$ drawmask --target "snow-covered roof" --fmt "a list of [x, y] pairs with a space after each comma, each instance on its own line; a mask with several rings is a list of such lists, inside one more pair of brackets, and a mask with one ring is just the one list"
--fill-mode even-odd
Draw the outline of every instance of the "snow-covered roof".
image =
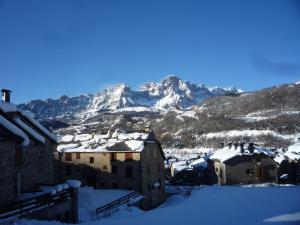
[[196, 159], [194, 159], [184, 160], [176, 162], [172, 162], [172, 166], [174, 175], [178, 173], [179, 172], [188, 170], [192, 170], [196, 168], [200, 168], [204, 169], [207, 168], [207, 158], [203, 157], [200, 158]]
[[1, 114], [0, 117], [0, 124], [5, 128], [17, 136], [22, 138], [23, 140], [22, 144], [23, 146], [27, 146], [30, 142], [28, 137], [23, 131], [8, 120], [4, 117]]
[[210, 157], [210, 159], [215, 160], [217, 160], [223, 163], [228, 160], [237, 156], [249, 155], [256, 154], [263, 154], [273, 159], [277, 164], [282, 164], [280, 163], [284, 160], [299, 160], [300, 158], [300, 142], [298, 143], [293, 145], [289, 147], [287, 151], [286, 151], [282, 149], [277, 149], [258, 146], [254, 146], [254, 148], [253, 153], [250, 152], [247, 146], [245, 146], [245, 149], [243, 153], [241, 153], [240, 148], [235, 149], [233, 146], [230, 149], [228, 146], [218, 150], [213, 153]]
[[60, 152], [97, 152], [118, 151], [116, 152], [125, 151], [130, 151], [139, 152], [144, 149], [144, 143], [150, 141], [154, 141], [149, 139], [149, 133], [141, 132], [132, 132], [128, 133], [117, 129], [113, 133], [109, 130], [107, 134], [79, 134], [62, 136], [58, 139], [60, 144], [57, 149]]
[[[5, 114], [9, 115], [9, 113], [15, 113], [13, 117], [9, 116], [6, 119], [6, 116], [1, 116], [0, 120], [0, 124], [8, 130], [17, 136], [21, 137], [23, 140], [23, 145], [25, 146], [29, 144], [30, 140], [26, 133], [30, 134], [32, 137], [39, 141], [43, 143], [45, 143], [45, 136], [46, 136], [51, 139], [51, 140], [56, 141], [56, 136], [49, 131], [44, 127], [37, 121], [35, 120], [32, 113], [21, 110], [17, 108], [17, 106], [11, 103], [0, 101], [0, 110]], [[28, 120], [33, 126], [37, 128], [40, 132], [38, 132], [31, 128], [28, 124], [24, 122], [24, 120]]]

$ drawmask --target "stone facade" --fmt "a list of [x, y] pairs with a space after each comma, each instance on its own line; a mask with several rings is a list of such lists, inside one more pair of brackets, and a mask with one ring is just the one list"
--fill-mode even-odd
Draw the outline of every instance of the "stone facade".
[[[291, 183], [296, 184], [300, 183], [300, 161], [298, 160], [283, 160], [280, 164], [278, 170], [278, 179], [280, 183]], [[280, 179], [281, 176], [285, 175], [285, 174], [289, 175], [284, 179]]]
[[69, 152], [61, 154], [57, 153], [58, 168], [60, 176], [60, 180], [71, 179], [80, 179], [83, 185], [93, 186], [96, 188], [109, 188], [133, 190], [139, 192], [145, 196], [144, 200], [142, 204], [142, 208], [147, 210], [153, 208], [163, 202], [165, 197], [164, 166], [164, 156], [158, 142], [153, 142], [149, 143], [145, 141], [143, 150], [139, 152], [114, 150], [115, 151], [97, 152]]
[[[53, 186], [54, 190], [58, 180], [55, 171], [54, 153], [56, 150], [57, 144], [54, 137], [32, 118], [25, 116], [9, 103], [0, 102], [0, 157], [0, 206], [2, 207], [1, 218], [6, 218], [4, 213], [9, 214], [11, 210], [15, 210], [19, 208], [20, 204], [19, 200], [27, 201], [23, 194], [26, 193], [26, 198], [30, 193], [37, 196], [46, 194], [41, 191], [40, 187], [44, 185]], [[34, 218], [39, 219], [57, 219], [61, 218], [61, 221], [70, 222], [77, 222], [77, 191], [74, 189], [69, 199], [62, 199], [62, 201], [49, 205], [38, 211], [34, 210], [29, 214]], [[8, 112], [1, 110], [10, 106]], [[30, 212], [25, 212], [23, 216], [28, 214]], [[35, 200], [39, 201], [38, 196]], [[15, 108], [15, 111], [11, 110]]]
[[263, 154], [253, 154], [249, 155], [239, 155], [227, 160], [222, 163], [218, 161], [214, 161], [215, 171], [218, 177], [218, 184], [248, 184], [265, 183], [267, 182], [278, 183], [277, 174], [278, 165], [274, 160], [267, 156]]
[[17, 191], [16, 187], [17, 179], [17, 172], [15, 166], [15, 150], [17, 145], [14, 141], [10, 140], [2, 140], [4, 139], [0, 140], [0, 160], [1, 158], [0, 165], [0, 206], [3, 206], [7, 204], [13, 203], [17, 198]]

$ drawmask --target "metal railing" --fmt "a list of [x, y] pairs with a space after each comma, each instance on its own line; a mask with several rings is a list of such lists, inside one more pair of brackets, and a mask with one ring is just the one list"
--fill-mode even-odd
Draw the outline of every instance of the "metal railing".
[[130, 202], [130, 200], [138, 197], [142, 195], [141, 194], [137, 192], [132, 192], [116, 200], [102, 206], [96, 209], [96, 214], [98, 214], [109, 211], [126, 203]]
[[72, 197], [71, 191], [72, 190], [68, 189], [67, 190], [63, 190], [57, 193], [52, 195], [49, 193], [43, 194], [36, 197], [28, 198], [6, 206], [2, 207], [0, 207], [0, 224], [8, 224], [8, 221], [20, 218], [28, 213], [41, 208], [61, 202]]

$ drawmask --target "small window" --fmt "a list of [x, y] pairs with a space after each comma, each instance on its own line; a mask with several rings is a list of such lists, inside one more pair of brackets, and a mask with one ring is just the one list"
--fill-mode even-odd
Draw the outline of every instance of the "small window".
[[118, 166], [114, 165], [112, 167], [112, 174], [117, 174], [117, 167]]
[[254, 174], [254, 170], [252, 169], [247, 169], [246, 172], [247, 175], [253, 175]]
[[65, 169], [66, 175], [70, 176], [72, 174], [72, 170], [71, 165], [66, 165]]
[[117, 153], [111, 153], [110, 155], [111, 157], [111, 161], [117, 160]]
[[151, 173], [151, 169], [150, 164], [147, 164], [147, 174], [150, 175]]
[[66, 161], [72, 161], [72, 154], [70, 153], [66, 153], [65, 158]]
[[133, 170], [132, 166], [126, 166], [126, 171], [125, 171], [127, 179], [128, 178], [132, 178], [133, 176]]
[[91, 164], [94, 163], [94, 157], [90, 157], [89, 160], [90, 158], [90, 162]]
[[105, 165], [101, 168], [103, 168], [103, 170], [107, 170], [107, 166]]
[[117, 183], [113, 183], [113, 189], [118, 189], [119, 188], [119, 184]]
[[80, 153], [76, 153], [76, 159], [80, 159]]
[[132, 152], [128, 152], [128, 154], [126, 151], [125, 155], [125, 159], [126, 161], [134, 159], [133, 158], [133, 153]]

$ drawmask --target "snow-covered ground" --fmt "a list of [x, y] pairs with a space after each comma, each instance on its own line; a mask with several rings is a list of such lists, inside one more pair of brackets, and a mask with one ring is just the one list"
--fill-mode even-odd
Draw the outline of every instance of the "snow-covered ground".
[[[123, 208], [113, 214], [111, 217], [95, 221], [90, 221], [82, 224], [89, 225], [146, 225], [153, 224], [192, 225], [261, 225], [266, 225], [271, 224], [278, 225], [289, 224], [300, 225], [300, 186], [280, 186], [260, 185], [258, 186], [206, 186], [194, 189], [190, 195], [174, 195], [167, 199], [165, 203], [158, 208], [147, 212], [134, 208]], [[45, 225], [57, 225], [61, 223], [56, 222], [36, 221], [24, 220], [19, 223], [25, 225], [34, 225], [38, 224]], [[95, 202], [102, 198], [106, 198], [101, 191], [93, 194], [94, 198], [88, 200], [88, 206], [96, 206]], [[80, 190], [80, 194], [83, 199], [88, 198], [91, 193]], [[86, 208], [86, 201], [79, 201], [80, 208]]]

